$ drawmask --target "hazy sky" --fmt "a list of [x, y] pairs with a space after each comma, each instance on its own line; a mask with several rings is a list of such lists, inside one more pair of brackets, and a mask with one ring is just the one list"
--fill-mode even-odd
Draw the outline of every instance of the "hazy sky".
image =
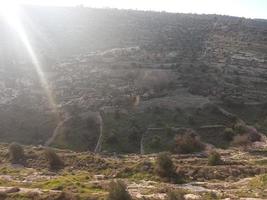
[[20, 2], [25, 2], [33, 4], [46, 5], [57, 5], [72, 6], [82, 4], [86, 6], [93, 7], [102, 7], [121, 8], [128, 9], [151, 10], [161, 11], [176, 12], [184, 13], [213, 14], [223, 14], [228, 15], [245, 17], [252, 18], [262, 18], [267, 19], [267, 0], [20, 0]]

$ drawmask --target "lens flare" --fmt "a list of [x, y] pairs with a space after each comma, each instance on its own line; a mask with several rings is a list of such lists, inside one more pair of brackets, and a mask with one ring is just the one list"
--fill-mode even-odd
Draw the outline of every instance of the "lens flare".
[[9, 25], [9, 26], [13, 28], [18, 35], [21, 41], [24, 45], [31, 59], [33, 65], [39, 77], [40, 82], [46, 93], [51, 109], [58, 114], [57, 107], [55, 101], [53, 97], [52, 92], [47, 81], [44, 73], [42, 69], [41, 64], [38, 59], [36, 55], [24, 28], [19, 16], [20, 11], [20, 7], [18, 3], [14, 1], [10, 1], [6, 2], [1, 2], [0, 5], [0, 16], [4, 18]]

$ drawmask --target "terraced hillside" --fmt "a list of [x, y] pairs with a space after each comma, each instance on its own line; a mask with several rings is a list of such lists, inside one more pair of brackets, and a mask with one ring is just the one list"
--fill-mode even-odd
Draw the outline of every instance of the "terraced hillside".
[[[140, 152], [145, 141], [156, 141], [158, 137], [164, 139], [169, 129], [182, 128], [192, 128], [203, 140], [216, 146], [228, 146], [228, 141], [222, 141], [223, 145], [210, 138], [219, 138], [225, 128], [232, 128], [239, 121], [255, 127], [261, 132], [266, 133], [266, 123], [267, 77], [265, 76], [267, 68], [267, 22], [263, 20], [256, 20], [224, 16], [179, 14], [107, 9], [73, 8], [25, 7], [20, 17], [25, 27], [33, 49], [39, 62], [42, 72], [36, 70], [18, 34], [2, 20], [1, 25], [0, 74], [0, 139], [5, 142], [16, 141], [27, 144], [47, 144], [63, 148], [70, 148], [76, 150], [94, 150], [116, 152]], [[47, 98], [47, 91], [40, 82], [40, 74], [45, 78], [55, 107], [51, 107], [51, 97]], [[162, 129], [160, 134], [145, 134], [152, 129]], [[168, 144], [174, 138], [170, 137], [161, 146]], [[219, 132], [213, 127], [221, 127]], [[142, 139], [150, 135], [148, 140]]]
[[109, 189], [111, 181], [122, 181], [127, 185], [127, 190], [134, 200], [140, 199], [157, 200], [165, 200], [170, 191], [174, 192], [180, 199], [193, 200], [226, 199], [237, 200], [251, 200], [249, 199], [261, 200], [266, 199], [266, 174], [267, 170], [266, 159], [266, 142], [264, 147], [255, 149], [251, 148], [247, 151], [240, 151], [239, 149], [217, 150], [221, 155], [223, 162], [219, 165], [212, 166], [208, 165], [208, 155], [206, 151], [200, 154], [180, 154], [172, 155], [173, 167], [175, 171], [184, 180], [179, 183], [164, 181], [155, 171], [157, 160], [157, 154], [143, 155], [98, 155], [88, 152], [79, 153], [67, 150], [53, 149], [64, 162], [64, 167], [59, 170], [53, 170], [49, 169], [49, 164], [44, 153], [46, 149], [42, 147], [26, 146], [23, 147], [25, 156], [24, 165], [10, 164], [7, 145], [2, 143], [0, 146], [0, 198], [4, 200], [51, 200], [49, 199], [58, 200], [99, 200], [106, 199], [109, 193]]

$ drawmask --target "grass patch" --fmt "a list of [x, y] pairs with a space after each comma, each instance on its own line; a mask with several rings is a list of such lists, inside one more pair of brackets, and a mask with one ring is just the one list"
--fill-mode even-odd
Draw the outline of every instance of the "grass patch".
[[267, 187], [267, 174], [263, 175], [261, 175], [256, 177], [252, 179], [250, 183], [250, 186], [253, 190], [254, 188], [257, 189], [261, 189], [259, 188], [264, 189], [266, 189]]
[[261, 160], [256, 160], [255, 159], [254, 164], [261, 165], [267, 165], [267, 159], [259, 159]]

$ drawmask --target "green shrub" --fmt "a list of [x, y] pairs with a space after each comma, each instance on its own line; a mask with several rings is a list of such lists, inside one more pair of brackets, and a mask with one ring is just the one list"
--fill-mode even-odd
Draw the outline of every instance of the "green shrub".
[[132, 198], [128, 192], [125, 184], [121, 181], [112, 181], [110, 184], [109, 190], [109, 194], [107, 198], [107, 200], [132, 200]]
[[155, 149], [157, 149], [161, 147], [161, 140], [159, 136], [154, 136], [149, 144], [150, 148]]
[[198, 152], [202, 151], [205, 147], [204, 145], [196, 135], [192, 133], [186, 133], [182, 135], [177, 135], [175, 139], [175, 141], [174, 152], [179, 153], [191, 153]]
[[247, 132], [247, 126], [242, 122], [238, 122], [235, 124], [234, 125], [233, 129], [236, 134], [243, 134]]
[[105, 140], [107, 144], [117, 144], [119, 140], [118, 139], [115, 133], [112, 133], [108, 136], [107, 137]]
[[191, 116], [188, 116], [188, 120], [187, 118], [188, 121], [188, 124], [192, 126], [196, 125], [196, 122], [193, 116], [189, 115]]
[[213, 151], [209, 154], [208, 159], [208, 165], [214, 166], [216, 165], [220, 165], [222, 162], [221, 157], [219, 153], [215, 151]]
[[57, 170], [63, 167], [64, 165], [63, 161], [61, 159], [56, 153], [53, 149], [47, 148], [44, 153], [47, 160], [48, 160], [49, 166], [51, 170]]
[[228, 141], [231, 141], [235, 135], [235, 133], [233, 129], [231, 128], [225, 128], [224, 133], [224, 139]]
[[173, 163], [168, 153], [160, 153], [157, 158], [156, 162], [155, 171], [158, 176], [162, 178], [167, 178], [169, 179], [175, 176], [175, 172]]
[[25, 158], [24, 151], [23, 147], [19, 144], [15, 143], [13, 143], [9, 145], [9, 151], [8, 151], [10, 162], [14, 164], [21, 164], [23, 163]]

